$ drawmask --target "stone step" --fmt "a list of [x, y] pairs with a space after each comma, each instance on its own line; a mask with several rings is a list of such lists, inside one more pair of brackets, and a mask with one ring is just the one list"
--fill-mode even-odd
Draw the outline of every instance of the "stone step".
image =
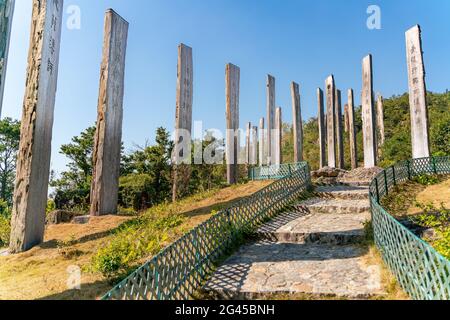
[[344, 245], [363, 241], [365, 237], [364, 224], [371, 219], [370, 214], [366, 213], [352, 214], [345, 214], [345, 215], [333, 213], [327, 214], [311, 214], [303, 215], [293, 212], [286, 212], [273, 220], [265, 224], [258, 229], [257, 234], [259, 238], [284, 243], [310, 243], [323, 244]]
[[307, 294], [321, 296], [334, 296], [340, 298], [357, 298], [361, 299], [381, 296], [385, 294], [381, 281], [380, 270], [377, 265], [371, 265], [369, 262], [367, 249], [360, 246], [342, 246], [307, 244], [276, 243], [268, 241], [261, 241], [243, 246], [240, 250], [221, 265], [203, 288], [204, 292], [213, 298], [226, 299], [254, 299], [263, 298], [268, 294]]
[[369, 200], [347, 200], [335, 199], [317, 198], [313, 198], [301, 202], [293, 206], [297, 211], [303, 214], [345, 214], [349, 214], [370, 213], [370, 204]]
[[348, 200], [367, 200], [369, 196], [369, 189], [365, 187], [351, 186], [337, 185], [339, 186], [320, 186], [316, 188], [316, 195], [321, 198], [326, 198]]

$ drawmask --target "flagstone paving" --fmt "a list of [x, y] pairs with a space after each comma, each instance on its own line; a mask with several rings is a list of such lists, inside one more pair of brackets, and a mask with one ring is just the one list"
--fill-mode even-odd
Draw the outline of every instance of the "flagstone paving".
[[367, 187], [340, 186], [317, 187], [315, 198], [300, 202], [276, 218], [261, 227], [257, 232], [259, 240], [241, 247], [239, 251], [221, 265], [203, 289], [210, 294], [219, 298], [256, 298], [275, 293], [325, 295], [352, 298], [366, 298], [383, 295], [384, 291], [382, 286], [379, 265], [368, 265], [367, 249], [361, 244], [365, 237], [364, 226], [370, 219]]

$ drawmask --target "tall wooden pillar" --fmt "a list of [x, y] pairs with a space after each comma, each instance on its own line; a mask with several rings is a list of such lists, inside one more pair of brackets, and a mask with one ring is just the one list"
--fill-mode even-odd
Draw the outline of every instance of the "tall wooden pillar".
[[348, 118], [350, 150], [351, 166], [353, 170], [357, 168], [358, 166], [357, 146], [356, 133], [355, 119], [354, 102], [354, 97], [353, 90], [349, 88], [348, 93]]
[[266, 147], [265, 142], [266, 134], [265, 123], [265, 119], [263, 118], [260, 119], [259, 134], [259, 164], [260, 166], [264, 166], [266, 164], [266, 160], [267, 158], [265, 155], [266, 150], [265, 152]]
[[274, 165], [278, 165], [282, 164], [282, 133], [283, 129], [282, 124], [282, 110], [279, 106], [276, 110], [275, 117], [274, 144]]
[[257, 126], [253, 126], [252, 129], [252, 137], [251, 150], [251, 154], [250, 158], [251, 158], [250, 164], [253, 165], [257, 165], [258, 161], [258, 128]]
[[0, 116], [1, 118], [2, 110], [3, 99], [5, 84], [9, 47], [11, 32], [13, 17], [14, 12], [15, 0], [0, 0]]
[[328, 166], [332, 168], [336, 168], [337, 160], [336, 155], [335, 132], [336, 132], [335, 127], [335, 93], [336, 95], [335, 87], [334, 78], [332, 75], [327, 78], [326, 83], [326, 94], [327, 116], [327, 140], [328, 162]]
[[362, 103], [363, 136], [364, 146], [364, 158], [365, 168], [370, 168], [375, 167], [377, 163], [376, 130], [376, 118], [374, 106], [373, 91], [372, 55], [368, 55], [363, 60], [363, 80]]
[[193, 93], [193, 57], [192, 48], [181, 43], [178, 47], [177, 79], [176, 100], [175, 139], [175, 143], [173, 155], [173, 177], [172, 200], [174, 203], [180, 195], [184, 195], [187, 191], [191, 175], [191, 145], [192, 123]]
[[28, 57], [26, 88], [22, 112], [20, 143], [17, 162], [15, 188], [13, 199], [13, 210], [11, 224], [10, 251], [14, 253], [23, 252], [43, 242], [44, 236], [50, 164], [52, 132], [57, 84], [63, 9], [63, 0], [33, 0], [33, 4], [30, 43]]
[[384, 118], [384, 114], [383, 97], [379, 94], [378, 93], [377, 100], [377, 118], [378, 138], [378, 146], [381, 147], [385, 142], [385, 133]]
[[429, 137], [429, 123], [426, 96], [425, 70], [423, 56], [421, 33], [421, 29], [418, 24], [406, 32], [406, 42], [407, 54], [410, 101], [411, 124], [412, 146], [413, 158], [422, 158], [430, 156]]
[[303, 125], [301, 111], [301, 105], [299, 89], [299, 85], [293, 81], [291, 84], [291, 91], [293, 114], [293, 130], [294, 152], [294, 162], [299, 162], [303, 161]]
[[326, 125], [324, 107], [324, 102], [323, 91], [319, 88], [317, 89], [318, 109], [318, 117], [319, 139], [320, 161], [320, 168], [324, 168], [327, 164], [326, 141]]
[[226, 117], [227, 127], [226, 150], [227, 174], [227, 180], [228, 184], [236, 184], [238, 181], [238, 163], [239, 143], [240, 143], [238, 135], [239, 123], [239, 111], [240, 77], [240, 68], [232, 64], [227, 64], [226, 69]]
[[336, 140], [337, 162], [337, 167], [341, 169], [345, 169], [344, 156], [344, 142], [343, 137], [342, 108], [341, 95], [341, 91], [336, 89], [335, 98], [336, 99], [335, 104], [335, 120]]
[[252, 125], [251, 122], [249, 122], [247, 123], [246, 132], [246, 143], [245, 152], [246, 164], [249, 165], [250, 165], [251, 161], [251, 140], [252, 132], [251, 134], [252, 129]]
[[347, 133], [349, 132], [349, 117], [348, 119], [349, 108], [348, 104], [345, 104], [344, 107], [344, 132]]
[[273, 164], [275, 162], [274, 155], [275, 151], [274, 147], [275, 137], [274, 138], [272, 132], [275, 128], [275, 78], [269, 74], [267, 77], [267, 130], [266, 137], [267, 135], [265, 146], [267, 157], [266, 163], [269, 165]]
[[93, 174], [91, 188], [91, 203], [90, 212], [92, 216], [99, 216], [117, 213], [121, 154], [124, 86], [125, 64], [128, 30], [129, 23], [111, 9], [105, 13], [103, 55], [101, 67], [97, 125], [93, 153]]

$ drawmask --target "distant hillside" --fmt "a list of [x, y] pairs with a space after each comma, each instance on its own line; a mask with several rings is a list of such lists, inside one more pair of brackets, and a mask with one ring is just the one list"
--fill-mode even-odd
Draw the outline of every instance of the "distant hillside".
[[[409, 95], [404, 93], [402, 96], [395, 96], [384, 100], [385, 114], [385, 124], [386, 140], [385, 144], [380, 151], [380, 166], [388, 166], [399, 161], [411, 158], [412, 150], [411, 145]], [[450, 92], [442, 94], [430, 93], [427, 95], [429, 110], [431, 152], [435, 155], [450, 155]], [[304, 124], [304, 154], [305, 160], [309, 162], [313, 169], [317, 169], [319, 165], [319, 160], [318, 129], [317, 118], [312, 118]], [[284, 162], [288, 163], [293, 161], [293, 138], [291, 125], [284, 124], [283, 149]], [[363, 159], [361, 107], [360, 106], [355, 110], [357, 133], [358, 155], [361, 164]], [[347, 167], [350, 163], [350, 155], [348, 139], [348, 133], [345, 136], [345, 157]]]

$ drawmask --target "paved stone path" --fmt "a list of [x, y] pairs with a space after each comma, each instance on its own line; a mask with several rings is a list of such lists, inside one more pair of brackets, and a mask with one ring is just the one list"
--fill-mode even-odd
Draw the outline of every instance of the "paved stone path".
[[238, 252], [223, 263], [203, 289], [218, 298], [236, 298], [251, 299], [260, 297], [270, 293], [298, 293], [353, 298], [367, 298], [384, 294], [378, 265], [368, 265], [367, 249], [359, 244], [364, 238], [364, 223], [370, 220], [368, 193], [367, 187], [336, 186], [317, 187], [316, 198], [298, 203], [286, 212], [260, 228], [257, 233], [260, 240], [242, 247]]

